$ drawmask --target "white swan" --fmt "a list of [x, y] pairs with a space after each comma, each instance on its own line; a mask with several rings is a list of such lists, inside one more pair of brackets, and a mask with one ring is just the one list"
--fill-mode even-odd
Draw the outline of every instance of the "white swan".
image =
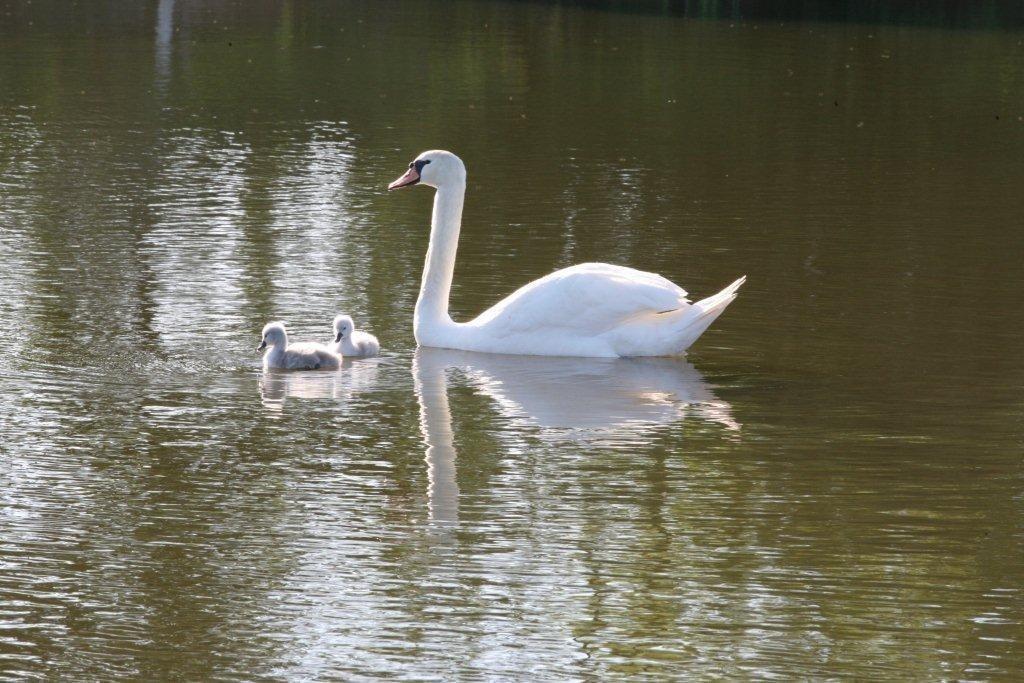
[[271, 322], [264, 326], [262, 333], [262, 341], [256, 351], [261, 351], [269, 346], [270, 350], [263, 357], [263, 369], [313, 370], [317, 369], [334, 370], [339, 368], [342, 360], [340, 356], [321, 344], [306, 342], [289, 344], [284, 324], [280, 322]]
[[364, 358], [378, 356], [380, 347], [378, 340], [374, 335], [355, 329], [353, 320], [350, 316], [342, 314], [337, 316], [333, 321], [334, 341], [328, 346], [331, 351], [347, 357], [360, 357]]
[[745, 280], [743, 276], [717, 294], [692, 304], [686, 298], [687, 292], [661, 276], [621, 266], [599, 263], [582, 264], [559, 270], [522, 287], [468, 323], [456, 323], [449, 317], [448, 308], [466, 186], [466, 172], [463, 162], [449, 151], [435, 150], [422, 153], [410, 164], [406, 173], [388, 186], [389, 190], [421, 183], [436, 188], [428, 250], [414, 317], [414, 334], [419, 345], [496, 353], [565, 356], [617, 357], [678, 355], [684, 352], [728, 306]]

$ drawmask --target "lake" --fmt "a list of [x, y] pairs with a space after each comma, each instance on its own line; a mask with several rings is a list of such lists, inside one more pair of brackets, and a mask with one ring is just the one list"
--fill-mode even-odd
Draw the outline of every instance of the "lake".
[[[571, 680], [780, 677], [928, 680], [1013, 678], [1024, 666], [1024, 30], [1017, 23], [962, 18], [827, 21], [724, 14], [715, 19], [526, 2], [58, 2], [0, 2], [0, 679], [11, 680], [365, 680], [369, 678]], [[452, 298], [452, 317], [466, 321], [524, 283], [576, 262], [607, 261], [664, 274], [700, 299], [747, 274], [740, 296], [683, 358], [603, 360], [501, 356], [416, 348], [411, 323], [427, 241], [432, 190], [384, 190], [419, 153], [432, 147], [454, 150], [468, 165], [467, 201]], [[263, 323], [283, 318], [296, 338], [326, 341], [339, 311], [382, 339], [381, 358], [346, 362], [339, 373], [263, 374], [256, 348]]]

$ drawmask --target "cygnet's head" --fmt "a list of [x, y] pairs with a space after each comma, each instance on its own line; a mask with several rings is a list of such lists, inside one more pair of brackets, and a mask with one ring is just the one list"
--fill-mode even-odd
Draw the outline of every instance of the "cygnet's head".
[[335, 335], [335, 343], [339, 342], [344, 338], [351, 335], [354, 330], [354, 324], [352, 318], [347, 315], [338, 315], [334, 320], [333, 327]]
[[274, 321], [265, 325], [262, 331], [262, 339], [261, 343], [256, 350], [261, 351], [269, 346], [285, 345], [287, 338], [287, 334], [283, 322]]
[[387, 189], [392, 190], [419, 184], [423, 184], [436, 188], [452, 184], [465, 184], [466, 174], [465, 166], [459, 157], [450, 152], [442, 150], [431, 150], [422, 153], [413, 161], [409, 163], [407, 172], [389, 185]]

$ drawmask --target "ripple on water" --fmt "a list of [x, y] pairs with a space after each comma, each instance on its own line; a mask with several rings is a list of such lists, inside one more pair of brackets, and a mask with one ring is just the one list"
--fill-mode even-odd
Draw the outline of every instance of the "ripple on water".
[[[1020, 59], [1014, 32], [828, 24], [746, 25], [546, 8], [534, 3], [174, 3], [116, 11], [41, 0], [15, 5], [0, 26], [0, 535], [0, 678], [102, 680], [469, 678], [576, 680], [703, 678], [971, 679], [1013, 677], [1022, 669], [1021, 401], [1019, 245], [1021, 133], [1001, 111]], [[462, 320], [554, 267], [605, 259], [667, 274], [699, 295], [749, 272], [742, 296], [696, 346], [692, 362], [501, 358], [414, 350], [410, 322], [426, 245], [427, 191], [385, 197], [385, 185], [420, 147], [455, 144], [472, 171], [452, 308]], [[341, 307], [385, 340], [385, 356], [331, 373], [262, 373], [254, 350], [262, 324], [283, 317], [296, 339], [325, 339]], [[934, 107], [936, 91], [970, 107]]]

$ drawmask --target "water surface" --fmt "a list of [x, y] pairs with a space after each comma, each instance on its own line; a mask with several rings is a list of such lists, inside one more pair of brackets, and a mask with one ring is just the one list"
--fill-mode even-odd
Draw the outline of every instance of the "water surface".
[[[0, 677], [18, 680], [465, 678], [595, 680], [631, 676], [941, 679], [1010, 678], [1024, 667], [1024, 355], [1024, 230], [1024, 33], [1010, 26], [987, 30], [900, 24], [688, 20], [536, 4], [475, 2], [157, 2], [0, 4]], [[426, 243], [431, 194], [422, 187], [388, 195], [383, 188], [424, 148], [452, 148], [469, 166], [468, 200], [453, 294], [453, 315], [465, 320], [527, 281], [578, 261], [611, 261], [665, 274], [701, 298], [747, 273], [741, 296], [684, 359], [535, 359], [416, 349], [410, 324]], [[254, 349], [263, 322], [282, 317], [298, 338], [324, 339], [342, 309], [382, 338], [385, 355], [329, 373], [262, 375]]]

